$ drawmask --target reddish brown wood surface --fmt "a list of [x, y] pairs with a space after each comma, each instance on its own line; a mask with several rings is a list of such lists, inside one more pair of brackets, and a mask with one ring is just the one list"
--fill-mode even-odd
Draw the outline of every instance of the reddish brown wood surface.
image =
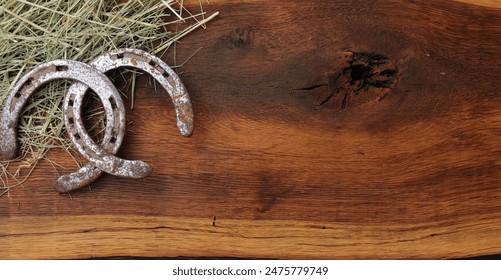
[[[70, 196], [57, 194], [51, 187], [58, 174], [48, 162], [41, 162], [23, 188], [14, 188], [0, 199], [0, 258], [80, 258], [117, 256], [162, 257], [321, 258], [458, 258], [501, 253], [501, 120], [499, 78], [501, 51], [501, 10], [493, 5], [482, 6], [445, 0], [420, 1], [292, 1], [212, 1], [208, 9], [222, 13], [205, 30], [192, 33], [177, 45], [177, 59], [181, 62], [198, 49], [202, 48], [179, 72], [192, 97], [196, 124], [193, 137], [181, 137], [176, 129], [174, 111], [167, 94], [154, 91], [146, 76], [140, 77], [134, 110], [128, 113], [132, 122], [120, 155], [130, 159], [141, 159], [152, 164], [154, 171], [150, 177], [138, 181], [105, 175], [90, 188], [74, 192]], [[66, 167], [65, 173], [76, 168], [69, 156], [55, 151], [48, 157]]]

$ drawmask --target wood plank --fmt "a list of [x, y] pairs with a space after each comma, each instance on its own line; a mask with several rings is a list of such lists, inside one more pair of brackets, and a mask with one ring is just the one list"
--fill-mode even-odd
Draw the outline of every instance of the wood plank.
[[[139, 78], [135, 109], [128, 114], [132, 122], [120, 155], [125, 158], [141, 159], [153, 165], [153, 175], [137, 181], [105, 175], [89, 189], [78, 190], [69, 196], [56, 194], [51, 187], [58, 174], [48, 162], [41, 163], [26, 183], [0, 198], [0, 258], [78, 258], [120, 256], [167, 257], [190, 256], [273, 258], [454, 258], [501, 253], [501, 180], [501, 119], [498, 76], [501, 53], [501, 9], [445, 0], [423, 1], [291, 1], [287, 6], [275, 1], [211, 1], [210, 10], [222, 13], [206, 30], [193, 33], [177, 46], [178, 61], [183, 61], [198, 49], [202, 48], [179, 72], [192, 97], [196, 124], [193, 136], [185, 139], [176, 131], [174, 111], [166, 94], [155, 92], [146, 77]], [[71, 157], [55, 150], [49, 157], [66, 168], [57, 172], [67, 172], [74, 169]]]
[[[485, 248], [500, 249], [499, 243], [493, 245], [501, 229], [499, 225], [480, 224], [474, 219], [460, 219], [448, 222], [394, 226], [389, 228], [385, 225], [364, 226], [332, 223], [318, 223], [294, 220], [281, 220], [277, 221], [224, 219], [213, 226], [213, 219], [128, 215], [85, 215], [81, 216], [60, 216], [52, 217], [30, 216], [8, 218], [8, 230], [17, 234], [0, 232], [0, 244], [4, 249], [0, 255], [12, 258], [25, 258], [28, 251], [32, 258], [46, 259], [55, 257], [61, 258], [89, 258], [105, 256], [152, 256], [161, 257], [184, 256], [222, 257], [235, 256], [250, 258], [273, 258], [325, 259], [334, 255], [338, 258], [400, 258], [404, 255], [408, 258], [434, 258], [471, 256], [470, 247]], [[494, 250], [486, 250], [479, 253], [488, 254]], [[493, 215], [488, 218], [499, 219], [499, 215]]]

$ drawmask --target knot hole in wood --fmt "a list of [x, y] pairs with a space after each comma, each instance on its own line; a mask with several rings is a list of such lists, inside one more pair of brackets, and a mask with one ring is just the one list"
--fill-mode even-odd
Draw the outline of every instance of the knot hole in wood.
[[361, 93], [368, 94], [367, 98], [371, 99], [375, 98], [379, 101], [392, 91], [397, 82], [398, 71], [396, 67], [387, 56], [375, 53], [359, 52], [342, 52], [343, 58], [346, 62], [347, 67], [343, 68], [329, 78], [329, 85], [332, 91], [341, 93], [343, 100], [340, 108], [345, 109], [348, 105], [350, 98]]
[[253, 33], [252, 35], [252, 31], [250, 28], [242, 27], [236, 27], [230, 34], [227, 38], [227, 46], [231, 48], [243, 48], [248, 46], [251, 44]]
[[385, 55], [375, 53], [361, 52], [344, 51], [336, 53], [339, 60], [336, 64], [339, 68], [331, 75], [328, 78], [329, 93], [316, 102], [319, 105], [323, 105], [329, 101], [334, 96], [337, 101], [332, 101], [340, 105], [341, 109], [362, 105], [370, 101], [379, 101], [393, 91], [398, 81], [398, 70], [394, 63]]

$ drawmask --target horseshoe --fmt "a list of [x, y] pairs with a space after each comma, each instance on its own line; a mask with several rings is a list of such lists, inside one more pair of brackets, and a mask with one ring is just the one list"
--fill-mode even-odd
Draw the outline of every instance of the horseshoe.
[[[36, 90], [47, 82], [59, 79], [70, 79], [76, 81], [80, 81], [95, 92], [104, 104], [113, 101], [118, 110], [120, 118], [115, 119], [112, 113], [107, 111], [106, 116], [107, 120], [112, 120], [114, 126], [123, 128], [126, 123], [120, 124], [125, 121], [125, 110], [122, 99], [110, 80], [102, 73], [98, 72], [95, 68], [81, 62], [69, 60], [54, 60], [40, 65], [36, 67], [21, 78], [16, 84], [6, 99], [0, 122], [0, 152], [5, 158], [10, 159], [15, 157], [18, 149], [17, 138], [17, 126], [19, 117], [28, 100]], [[96, 150], [85, 149], [85, 152], [91, 155], [88, 159], [98, 166], [103, 165], [102, 157], [108, 165], [114, 166], [117, 172], [126, 176], [137, 178], [147, 176], [151, 171], [150, 166], [142, 161], [132, 161], [124, 160], [120, 163], [126, 162], [127, 166], [117, 165], [113, 162], [109, 163], [107, 154], [101, 156], [100, 151]], [[75, 139], [88, 136], [83, 130], [74, 134], [70, 133]], [[117, 131], [118, 134], [124, 134], [125, 128], [121, 131]], [[91, 143], [95, 145], [94, 141], [89, 137]], [[74, 104], [80, 107], [81, 104]], [[74, 119], [76, 119], [81, 121], [79, 117]]]
[[[86, 133], [82, 123], [72, 116], [80, 116], [81, 112], [80, 105], [87, 90], [86, 86], [80, 83], [73, 83], [69, 89], [64, 101], [65, 123], [67, 129], [77, 133], [70, 133], [70, 139], [77, 148], [86, 157], [90, 156], [85, 148], [85, 144], [94, 152], [107, 158], [103, 162], [111, 162], [111, 165], [96, 165], [96, 161], [91, 161], [85, 166], [73, 173], [61, 176], [57, 181], [55, 187], [60, 192], [66, 192], [86, 186], [98, 178], [104, 172], [115, 174], [116, 166], [127, 166], [122, 159], [115, 156], [123, 140], [122, 126], [126, 122], [120, 122], [113, 127], [110, 122], [106, 121], [105, 135], [101, 146], [97, 146]], [[175, 108], [178, 128], [183, 136], [190, 136], [193, 130], [193, 113], [190, 98], [184, 86], [178, 76], [167, 64], [157, 57], [141, 50], [127, 48], [110, 51], [94, 59], [89, 64], [102, 73], [121, 67], [133, 67], [145, 71], [155, 78], [170, 95]], [[116, 119], [121, 117], [115, 115], [112, 100], [108, 104], [103, 102], [107, 117], [111, 115]], [[128, 167], [124, 170], [129, 170], [134, 167]], [[81, 140], [74, 136], [80, 136]]]

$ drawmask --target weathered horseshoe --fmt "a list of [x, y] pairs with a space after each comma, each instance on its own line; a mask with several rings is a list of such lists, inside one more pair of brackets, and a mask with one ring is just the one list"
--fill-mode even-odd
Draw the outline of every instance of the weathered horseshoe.
[[[36, 67], [21, 78], [16, 84], [6, 99], [0, 122], [0, 153], [6, 158], [11, 159], [15, 157], [18, 149], [17, 138], [17, 125], [19, 117], [26, 103], [33, 93], [40, 87], [47, 82], [59, 79], [69, 79], [81, 82], [94, 91], [98, 96], [103, 104], [114, 101], [115, 106], [124, 114], [126, 109], [123, 106], [123, 102], [118, 92], [111, 82], [104, 74], [99, 72], [94, 68], [86, 64], [77, 61], [67, 60], [54, 60], [40, 65]], [[134, 177], [144, 177], [151, 173], [151, 169], [149, 165], [141, 161], [124, 161], [128, 164], [125, 166], [117, 165], [113, 162], [107, 165], [115, 166], [117, 173], [121, 173], [125, 176]], [[107, 154], [101, 156], [98, 149], [91, 150], [85, 149], [86, 153], [90, 154], [89, 160], [98, 166], [102, 165], [102, 157], [107, 162]], [[106, 111], [106, 116], [107, 120], [112, 120], [119, 127], [125, 128], [125, 123], [120, 125], [116, 122], [125, 122], [125, 117], [115, 119], [112, 113]], [[88, 134], [78, 132], [74, 134], [70, 133], [75, 140]], [[90, 138], [90, 142], [95, 145], [94, 141]], [[75, 119], [81, 122], [80, 117]], [[125, 168], [131, 168], [131, 170], [125, 170]], [[125, 131], [117, 132], [123, 134]], [[80, 107], [81, 104], [74, 104]]]
[[190, 136], [193, 131], [193, 113], [190, 98], [183, 83], [174, 71], [161, 59], [142, 50], [127, 48], [123, 48], [108, 52], [94, 59], [90, 64], [99, 71], [104, 72], [121, 67], [133, 67], [145, 71], [155, 78], [169, 94], [172, 100], [176, 112], [177, 120], [177, 125], [180, 131], [183, 136]]
[[[102, 73], [121, 67], [132, 67], [140, 69], [152, 75], [170, 95], [176, 111], [178, 128], [183, 136], [190, 136], [193, 130], [193, 113], [189, 96], [184, 86], [178, 76], [167, 64], [157, 57], [141, 50], [133, 49], [117, 49], [104, 54], [88, 63]], [[98, 154], [107, 156], [107, 161], [125, 167], [127, 163], [121, 163], [121, 159], [115, 156], [122, 142], [124, 135], [120, 133], [124, 122], [119, 123], [113, 127], [110, 122], [106, 121], [105, 135], [101, 146], [97, 146], [94, 142], [89, 142], [90, 137], [86, 134], [82, 123], [75, 120], [74, 116], [80, 116], [81, 112], [80, 104], [88, 88], [80, 83], [74, 83], [69, 89], [64, 102], [65, 124], [68, 130], [75, 131], [79, 134], [70, 133], [70, 138], [76, 147], [81, 146], [82, 141]], [[76, 172], [61, 176], [56, 183], [55, 188], [60, 192], [66, 192], [86, 186], [99, 177], [104, 171], [113, 174], [115, 166], [111, 165], [100, 166], [94, 165], [95, 161], [92, 161]], [[107, 117], [110, 113], [115, 119], [120, 118], [113, 111], [113, 101], [108, 104], [103, 102]], [[80, 135], [81, 139], [77, 139], [73, 135]]]

